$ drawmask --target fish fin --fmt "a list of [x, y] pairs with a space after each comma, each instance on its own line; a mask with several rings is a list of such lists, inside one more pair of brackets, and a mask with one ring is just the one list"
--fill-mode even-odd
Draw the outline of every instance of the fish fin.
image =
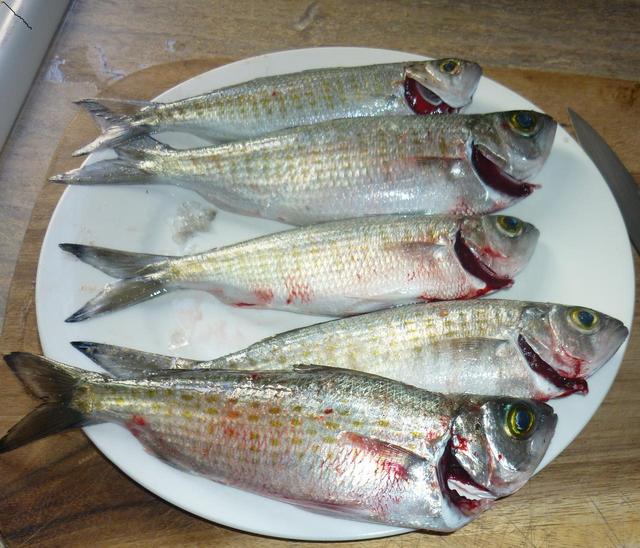
[[58, 246], [64, 251], [72, 254], [82, 261], [115, 278], [127, 278], [155, 272], [162, 269], [166, 261], [174, 257], [169, 256], [130, 252], [82, 244], [62, 243]]
[[116, 311], [159, 296], [177, 288], [168, 285], [162, 276], [150, 275], [121, 280], [106, 286], [102, 291], [64, 321], [71, 323], [82, 321], [108, 312]]
[[108, 344], [84, 341], [74, 341], [70, 344], [90, 359], [105, 369], [116, 378], [127, 378], [145, 376], [151, 371], [174, 369], [198, 369], [201, 362], [196, 360], [192, 360], [145, 352], [137, 350]]
[[9, 430], [0, 441], [0, 453], [9, 451], [50, 435], [91, 423], [92, 419], [71, 405], [77, 388], [88, 383], [103, 381], [107, 378], [97, 373], [84, 371], [37, 355], [21, 352], [15, 352], [5, 356], [6, 363], [23, 384], [28, 392], [44, 401]]
[[143, 184], [163, 181], [163, 177], [150, 169], [147, 160], [151, 156], [174, 150], [169, 146], [163, 144], [149, 136], [144, 135], [114, 149], [118, 157], [96, 162], [50, 177], [49, 181], [70, 184]]
[[105, 148], [112, 147], [149, 132], [151, 128], [147, 125], [135, 123], [135, 115], [143, 108], [153, 106], [153, 102], [109, 99], [85, 99], [75, 102], [87, 110], [100, 128], [102, 133], [93, 141], [87, 145], [73, 152], [73, 156], [81, 156]]
[[366, 436], [350, 431], [344, 431], [339, 434], [338, 439], [339, 442], [351, 445], [367, 452], [373, 453], [383, 458], [395, 461], [401, 464], [403, 463], [409, 465], [418, 460], [424, 460], [420, 456], [412, 451], [399, 446], [379, 439]]
[[311, 373], [320, 371], [325, 370], [331, 370], [338, 369], [333, 367], [321, 365], [309, 364], [292, 364], [287, 367], [292, 370], [299, 373]]
[[7, 452], [48, 436], [85, 425], [89, 423], [81, 412], [59, 403], [43, 403], [24, 417], [7, 432], [0, 440], [0, 453]]
[[119, 158], [133, 162], [146, 160], [149, 155], [158, 154], [177, 150], [161, 142], [148, 135], [144, 135], [122, 145], [116, 147], [115, 152]]
[[157, 178], [154, 174], [140, 165], [123, 158], [114, 158], [100, 161], [56, 175], [50, 176], [49, 181], [56, 183], [92, 185], [99, 184], [141, 184], [154, 182]]

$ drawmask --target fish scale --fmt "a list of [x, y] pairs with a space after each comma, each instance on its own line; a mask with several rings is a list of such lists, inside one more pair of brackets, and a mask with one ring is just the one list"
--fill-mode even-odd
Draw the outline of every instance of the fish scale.
[[533, 251], [539, 232], [531, 225], [509, 217], [518, 227], [516, 233], [510, 234], [500, 227], [502, 217], [401, 216], [391, 215], [361, 218], [294, 229], [185, 257], [166, 257], [131, 253], [77, 244], [61, 244], [62, 248], [111, 275], [125, 278], [120, 282], [109, 285], [67, 321], [77, 321], [182, 288], [206, 290], [227, 304], [288, 310], [294, 312], [331, 315], [348, 315], [408, 302], [466, 298], [470, 298], [510, 285], [513, 277], [525, 265]]
[[[169, 371], [142, 378], [115, 379], [26, 353], [15, 353], [5, 357], [8, 364], [30, 391], [44, 402], [0, 439], [0, 454], [44, 436], [86, 424], [110, 422], [125, 426], [147, 450], [177, 468], [263, 495], [340, 516], [406, 527], [451, 531], [469, 522], [500, 498], [513, 492], [524, 484], [543, 457], [557, 422], [551, 408], [539, 402], [465, 396], [445, 396], [372, 375], [330, 367], [300, 366], [288, 371], [244, 372], [225, 370]], [[517, 424], [509, 419], [516, 414], [523, 415]]]
[[[399, 213], [454, 214], [484, 214], [507, 207], [531, 193], [535, 187], [524, 180], [539, 171], [550, 151], [557, 124], [547, 115], [526, 111], [516, 111], [480, 115], [420, 116], [385, 116], [338, 119], [307, 126], [292, 127], [251, 139], [196, 149], [176, 150], [147, 138], [117, 148], [118, 158], [105, 160], [53, 177], [53, 181], [75, 184], [167, 183], [195, 191], [219, 206], [233, 212], [274, 219], [297, 225], [368, 215]], [[525, 135], [515, 120], [519, 117], [532, 124]]]
[[[236, 245], [221, 257], [217, 253], [214, 260], [208, 260], [199, 275], [210, 280], [216, 278], [216, 272], [220, 272], [219, 284], [228, 287], [242, 287], [255, 291], [264, 286], [274, 291], [274, 302], [286, 303], [292, 292], [305, 292], [305, 299], [326, 302], [334, 295], [344, 295], [347, 300], [382, 297], [390, 287], [401, 287], [406, 284], [407, 273], [419, 269], [416, 282], [425, 284], [425, 292], [442, 295], [447, 291], [451, 295], [462, 294], [469, 287], [476, 287], [456, 264], [447, 251], [442, 258], [423, 258], [404, 251], [401, 246], [428, 241], [446, 241], [457, 225], [445, 222], [447, 235], [425, 234], [424, 225], [414, 223], [412, 218], [404, 222], [386, 222], [377, 219], [351, 232], [344, 232], [340, 225], [308, 232], [303, 243], [294, 245], [300, 253], [293, 253], [287, 236], [270, 240], [271, 246], [258, 241]], [[283, 247], [290, 248], [290, 253], [280, 253]], [[196, 276], [188, 280], [200, 281]], [[281, 245], [286, 237], [287, 246]], [[345, 264], [341, 258], [349, 258]]]
[[[586, 390], [586, 378], [599, 369], [617, 350], [628, 334], [627, 328], [618, 320], [593, 310], [556, 304], [492, 299], [409, 305], [304, 327], [267, 338], [239, 351], [211, 360], [200, 361], [157, 355], [100, 343], [77, 342], [73, 345], [107, 370], [119, 376], [164, 369], [209, 369], [259, 370], [286, 369], [297, 363], [318, 363], [369, 372], [432, 390], [448, 393], [471, 392], [548, 399]], [[576, 312], [588, 313], [596, 319], [592, 330], [575, 323]], [[581, 364], [577, 374], [575, 363]]]
[[[225, 141], [252, 137], [282, 128], [315, 123], [329, 119], [390, 114], [421, 114], [454, 112], [470, 103], [481, 76], [481, 68], [473, 62], [455, 59], [372, 65], [368, 66], [324, 68], [261, 78], [212, 91], [201, 95], [167, 103], [87, 99], [79, 102], [95, 117], [104, 134], [73, 154], [80, 155], [121, 143], [144, 134], [162, 131], [187, 131], [214, 141]], [[444, 63], [454, 63], [445, 69]]]
[[[286, 374], [279, 376], [270, 375], [264, 380], [257, 374], [228, 391], [216, 392], [216, 401], [211, 402], [210, 381], [190, 381], [164, 389], [161, 381], [150, 380], [144, 383], [155, 390], [150, 398], [148, 390], [133, 389], [130, 382], [111, 384], [106, 399], [99, 385], [93, 388], [90, 405], [97, 420], [121, 421], [145, 444], [179, 466], [198, 471], [206, 470], [208, 475], [215, 478], [237, 477], [235, 484], [279, 490], [285, 498], [302, 491], [304, 498], [332, 499], [331, 492], [321, 493], [324, 484], [335, 490], [334, 482], [327, 482], [327, 474], [335, 474], [338, 468], [362, 467], [366, 487], [374, 476], [382, 484], [377, 489], [384, 490], [396, 481], [392, 470], [384, 467], [384, 455], [368, 455], [361, 449], [339, 441], [340, 434], [351, 429], [370, 431], [371, 437], [407, 444], [419, 454], [432, 454], [440, 449], [427, 442], [424, 432], [439, 432], [429, 439], [445, 438], [442, 416], [431, 416], [434, 409], [453, 411], [451, 404], [441, 397], [434, 397], [426, 403], [415, 394], [407, 395], [393, 383], [358, 386], [351, 380], [325, 374], [313, 382], [292, 383]], [[363, 410], [373, 388], [379, 400], [375, 409]], [[239, 378], [238, 374], [231, 373], [219, 379], [221, 387]], [[338, 402], [330, 396], [337, 391], [350, 395]], [[296, 466], [304, 466], [308, 471], [301, 482]], [[408, 405], [412, 411], [399, 413], [396, 406]], [[364, 496], [356, 484], [353, 501]], [[167, 453], [167, 442], [176, 447], [175, 453]], [[417, 428], [423, 435], [416, 439], [412, 434]], [[292, 481], [291, 493], [282, 490]], [[273, 390], [282, 383], [287, 389]], [[158, 411], [152, 411], [153, 404], [159, 405]], [[185, 400], [185, 389], [190, 397]]]

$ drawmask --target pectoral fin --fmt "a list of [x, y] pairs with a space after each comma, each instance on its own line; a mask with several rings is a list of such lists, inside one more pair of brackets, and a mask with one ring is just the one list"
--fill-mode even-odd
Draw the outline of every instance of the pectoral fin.
[[388, 474], [392, 479], [405, 481], [409, 478], [410, 468], [424, 459], [417, 454], [409, 450], [394, 444], [378, 439], [347, 431], [340, 434], [338, 438], [339, 443], [348, 444], [354, 447], [354, 449], [364, 452], [368, 454], [375, 459], [380, 473]]

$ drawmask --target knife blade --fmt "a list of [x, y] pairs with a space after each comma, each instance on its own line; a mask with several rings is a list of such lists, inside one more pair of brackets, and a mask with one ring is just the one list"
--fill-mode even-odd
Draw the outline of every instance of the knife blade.
[[630, 238], [637, 252], [640, 253], [640, 191], [633, 177], [610, 147], [596, 131], [580, 116], [568, 107], [568, 112], [579, 142], [582, 147], [598, 169], [611, 190], [621, 212]]

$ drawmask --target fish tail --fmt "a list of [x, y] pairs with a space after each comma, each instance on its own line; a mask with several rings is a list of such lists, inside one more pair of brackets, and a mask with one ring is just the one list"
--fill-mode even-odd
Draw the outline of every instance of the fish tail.
[[0, 453], [7, 452], [50, 435], [95, 422], [77, 406], [75, 400], [78, 389], [88, 384], [107, 380], [106, 376], [96, 373], [85, 371], [33, 354], [21, 352], [15, 352], [5, 356], [6, 363], [23, 384], [28, 392], [44, 402], [23, 418], [0, 439]]
[[167, 293], [176, 287], [169, 286], [162, 278], [154, 276], [144, 276], [140, 277], [125, 279], [106, 286], [104, 290], [90, 300], [82, 307], [64, 321], [70, 323], [79, 322], [106, 313], [122, 309]]
[[153, 162], [147, 162], [150, 156], [172, 149], [168, 146], [163, 144], [148, 136], [143, 136], [130, 143], [125, 144], [115, 149], [117, 157], [96, 162], [50, 177], [49, 181], [70, 184], [81, 184], [85, 185], [100, 184], [142, 184], [158, 182], [162, 182], [162, 178], [153, 167]]
[[173, 257], [129, 252], [79, 244], [59, 243], [61, 249], [73, 254], [82, 261], [96, 268], [113, 277], [124, 278], [112, 284], [108, 284], [100, 293], [86, 303], [83, 307], [67, 318], [65, 322], [78, 322], [108, 312], [118, 310], [161, 295], [179, 287], [169, 282], [167, 264]]
[[95, 163], [52, 176], [49, 180], [56, 183], [75, 184], [89, 185], [94, 184], [130, 184], [152, 182], [154, 178], [152, 174], [138, 165], [127, 160], [119, 158], [100, 161]]
[[105, 369], [116, 378], [129, 378], [142, 376], [151, 371], [174, 369], [197, 369], [201, 365], [199, 361], [156, 354], [108, 344], [84, 341], [74, 341], [70, 344], [94, 362]]
[[89, 245], [69, 243], [62, 243], [58, 245], [62, 250], [72, 254], [82, 261], [100, 270], [110, 276], [118, 278], [127, 278], [134, 277], [160, 270], [165, 266], [166, 262], [175, 257], [164, 255], [158, 255], [130, 252]]
[[147, 134], [151, 129], [149, 125], [139, 123], [135, 118], [140, 109], [155, 104], [150, 102], [140, 101], [105, 99], [83, 99], [75, 103], [86, 109], [100, 128], [102, 133], [92, 142], [74, 152], [73, 156], [85, 155], [95, 151], [121, 144], [141, 135]]

